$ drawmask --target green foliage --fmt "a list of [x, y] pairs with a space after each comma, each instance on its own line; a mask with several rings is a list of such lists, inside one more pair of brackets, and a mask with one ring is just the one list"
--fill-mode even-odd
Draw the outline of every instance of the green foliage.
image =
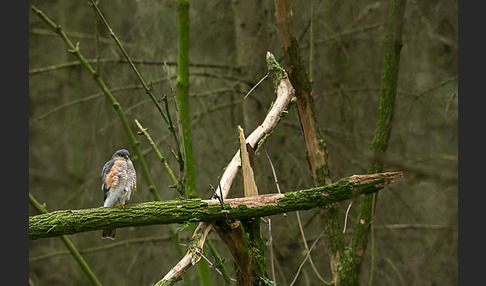
[[188, 227], [193, 223], [201, 221], [197, 218], [192, 218], [187, 221], [181, 226], [176, 228], [176, 230], [180, 232], [187, 228]]
[[264, 283], [264, 285], [269, 286], [276, 286], [277, 284], [276, 282], [264, 277], [259, 277]]

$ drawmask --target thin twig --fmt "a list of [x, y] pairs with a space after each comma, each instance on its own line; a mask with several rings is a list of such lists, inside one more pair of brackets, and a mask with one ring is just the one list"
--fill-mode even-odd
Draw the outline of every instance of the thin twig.
[[151, 137], [146, 128], [143, 127], [137, 119], [135, 119], [135, 122], [141, 133], [144, 135], [154, 151], [157, 157], [161, 162], [166, 170], [169, 176], [173, 183], [173, 185], [169, 187], [178, 189], [179, 187], [179, 183], [174, 174], [167, 161], [160, 152]]
[[[307, 259], [311, 259], [310, 257], [310, 253], [319, 239], [320, 239], [325, 232], [325, 230], [321, 232], [321, 233], [316, 239], [313, 243], [310, 248], [307, 252], [306, 256], [300, 265], [296, 274], [293, 281], [291, 282], [289, 286], [292, 286], [295, 282], [298, 277], [303, 266]], [[331, 285], [331, 283], [321, 280], [322, 281], [327, 285]]]
[[[37, 68], [33, 68], [29, 70], [29, 75], [35, 75], [58, 70], [74, 67], [82, 66], [77, 60], [69, 62]], [[159, 66], [164, 65], [164, 62], [168, 65], [173, 66], [177, 66], [177, 62], [170, 62], [157, 60], [149, 60], [141, 58], [131, 58], [132, 62], [139, 65], [154, 65]], [[196, 68], [200, 68], [204, 69], [209, 68], [215, 69], [230, 70], [238, 70], [239, 68], [235, 67], [213, 64], [195, 63], [191, 63], [189, 67]], [[94, 58], [96, 59], [87, 59], [87, 62], [91, 64], [99, 62], [99, 63], [114, 64], [125, 64], [127, 60], [121, 59], [100, 59]], [[111, 41], [109, 38], [104, 40]], [[102, 41], [100, 38], [100, 42]]]
[[[281, 192], [278, 180], [274, 166], [264, 146], [264, 152], [270, 164], [272, 171], [273, 176], [274, 178], [275, 184], [277, 188], [278, 193], [282, 193]], [[283, 213], [283, 216], [285, 217], [288, 215], [285, 213]]]
[[160, 105], [155, 97], [151, 91], [151, 88], [146, 84], [137, 68], [136, 67], [116, 35], [110, 26], [102, 13], [99, 8], [95, 0], [91, 0], [91, 4], [99, 16], [106, 28], [107, 28], [110, 35], [114, 40], [117, 45], [128, 62], [145, 90], [147, 95], [148, 95], [167, 123], [169, 122], [166, 115], [163, 111]]
[[269, 239], [268, 243], [270, 250], [270, 264], [271, 268], [272, 280], [275, 282], [277, 282], [275, 272], [275, 266], [273, 248], [273, 239], [271, 223], [271, 218], [268, 218], [268, 223]]
[[251, 92], [264, 80], [268, 77], [268, 72], [263, 78], [252, 87], [244, 97], [245, 100]]
[[398, 269], [395, 265], [390, 258], [386, 257], [383, 259], [390, 264], [390, 265], [397, 275], [400, 281], [400, 284], [403, 286], [408, 285], [405, 282], [403, 277]]
[[[299, 211], [296, 211], [297, 220], [299, 227], [300, 232], [302, 237], [305, 249], [307, 253], [306, 257], [304, 261], [301, 266], [303, 265], [303, 264], [307, 259], [308, 258], [312, 268], [314, 272], [318, 278], [320, 280], [324, 283], [328, 285], [332, 284], [323, 279], [320, 275], [316, 267], [313, 262], [312, 258], [310, 255], [310, 250], [308, 247], [304, 231], [302, 227], [301, 219], [300, 218]], [[295, 282], [300, 271], [300, 267], [299, 266], [299, 270], [291, 285]], [[316, 240], [314, 243], [317, 241], [329, 226], [329, 224]]]
[[[135, 244], [149, 242], [153, 242], [151, 243], [162, 241], [166, 241], [170, 239], [170, 237], [143, 237], [141, 238], [130, 239], [122, 241], [115, 242], [105, 245], [94, 247], [79, 250], [79, 253], [83, 254], [94, 253], [103, 251], [107, 251], [114, 248], [125, 247], [131, 244]], [[29, 258], [29, 263], [39, 262], [45, 260], [56, 257], [61, 256], [68, 255], [71, 253], [68, 251], [57, 251]]]
[[[46, 118], [61, 110], [74, 105], [94, 100], [100, 98], [105, 94], [101, 92], [90, 95], [83, 98], [67, 102], [63, 104], [59, 105], [39, 116], [29, 121], [29, 125], [33, 124]], [[112, 88], [111, 91], [113, 93], [123, 91], [134, 90], [144, 88], [140, 85], [127, 85], [125, 86], [121, 86]], [[163, 82], [167, 79], [159, 79], [153, 82], [154, 84]]]
[[375, 262], [375, 241], [374, 228], [373, 226], [374, 222], [373, 217], [374, 219], [375, 210], [376, 198], [376, 194], [373, 194], [373, 198], [371, 210], [372, 211], [370, 224], [371, 226], [371, 231], [370, 229], [371, 235], [370, 237], [371, 241], [371, 256], [369, 284], [371, 286], [373, 285], [374, 270]]
[[353, 202], [354, 201], [351, 201], [346, 211], [345, 218], [344, 222], [343, 233], [345, 233], [347, 224], [348, 214]]
[[279, 185], [278, 180], [274, 166], [264, 146], [264, 152], [270, 164], [272, 171], [275, 183], [275, 184], [277, 188], [278, 193], [282, 193], [281, 192]]
[[100, 18], [96, 17], [96, 12], [93, 8], [94, 26], [94, 35], [95, 55], [95, 70], [97, 74], [100, 74], [100, 65], [99, 60], [100, 62], [99, 43], [99, 31], [98, 27], [99, 19]]
[[418, 230], [422, 229], [429, 230], [457, 230], [457, 226], [443, 225], [421, 224], [388, 224], [386, 225], [378, 225], [374, 226], [375, 229], [379, 229], [398, 230]]
[[[184, 174], [185, 162], [183, 158], [185, 158], [184, 151], [184, 144], [183, 140], [180, 140], [182, 127], [177, 100], [176, 92], [171, 79], [168, 66], [164, 60], [164, 68], [171, 92], [172, 97], [172, 101], [174, 105], [174, 111], [176, 119], [177, 129], [170, 130], [172, 134], [177, 147], [177, 153], [174, 153], [175, 157], [179, 164], [180, 175], [179, 178], [179, 190], [178, 188], [179, 193], [183, 193], [184, 180], [185, 176]], [[167, 116], [170, 116], [169, 112]]]

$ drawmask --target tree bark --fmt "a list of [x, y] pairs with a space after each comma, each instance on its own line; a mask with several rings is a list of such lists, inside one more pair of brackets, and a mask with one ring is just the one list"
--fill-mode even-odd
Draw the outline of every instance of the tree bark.
[[[391, 132], [394, 111], [397, 86], [400, 54], [402, 43], [401, 39], [402, 35], [403, 19], [405, 8], [406, 0], [392, 0], [391, 4], [389, 17], [386, 29], [385, 42], [385, 54], [383, 63], [381, 84], [380, 99], [377, 124], [371, 147], [372, 150], [376, 156], [369, 166], [367, 172], [369, 173], [380, 172], [383, 168], [383, 164], [379, 158], [386, 152]], [[360, 268], [367, 247], [376, 201], [376, 194], [371, 195], [365, 195], [361, 198], [358, 215], [354, 229], [351, 243], [343, 255], [342, 261], [345, 261], [338, 276], [337, 285], [358, 285]]]
[[[315, 115], [315, 107], [313, 101], [311, 84], [300, 53], [300, 49], [298, 41], [294, 34], [292, 24], [292, 15], [289, 0], [275, 0], [276, 20], [279, 30], [285, 53], [286, 60], [289, 66], [288, 71], [290, 80], [295, 89], [300, 122], [306, 148], [306, 154], [313, 180], [315, 186], [329, 184], [331, 183], [330, 174], [330, 168], [328, 164], [328, 154], [323, 135], [320, 130]], [[325, 231], [332, 274], [334, 280], [337, 275], [337, 270], [340, 263], [340, 255], [344, 248], [344, 242], [341, 231], [342, 227], [339, 217], [339, 206], [335, 204], [333, 205], [327, 205], [319, 208], [321, 218], [325, 225]]]
[[96, 230], [100, 230], [107, 227], [119, 228], [133, 226], [141, 226], [159, 224], [184, 223], [198, 221], [205, 222], [230, 219], [249, 219], [299, 210], [306, 210], [352, 198], [362, 194], [369, 194], [377, 191], [402, 176], [402, 172], [391, 172], [368, 175], [356, 175], [342, 179], [330, 185], [280, 194], [267, 194], [256, 196], [224, 200], [224, 206], [223, 210], [219, 200], [215, 199], [209, 200], [191, 199], [150, 202], [130, 205], [124, 207], [104, 207], [76, 210], [61, 210], [29, 217], [29, 240]]

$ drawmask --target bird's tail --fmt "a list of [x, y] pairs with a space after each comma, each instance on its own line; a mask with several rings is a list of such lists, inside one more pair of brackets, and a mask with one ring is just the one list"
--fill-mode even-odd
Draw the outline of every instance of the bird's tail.
[[116, 229], [114, 228], [112, 229], [103, 229], [102, 234], [102, 239], [109, 239], [113, 240], [115, 239]]

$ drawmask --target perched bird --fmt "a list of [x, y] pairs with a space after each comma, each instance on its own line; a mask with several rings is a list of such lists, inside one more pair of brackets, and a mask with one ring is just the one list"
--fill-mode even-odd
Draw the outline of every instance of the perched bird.
[[[123, 149], [117, 151], [112, 155], [112, 159], [105, 164], [101, 173], [102, 179], [102, 187], [104, 207], [117, 206], [124, 206], [129, 199], [131, 195], [136, 189], [136, 172], [130, 159], [130, 155], [128, 151]], [[102, 239], [115, 239], [116, 229], [112, 228], [113, 229], [103, 229], [102, 234]]]

